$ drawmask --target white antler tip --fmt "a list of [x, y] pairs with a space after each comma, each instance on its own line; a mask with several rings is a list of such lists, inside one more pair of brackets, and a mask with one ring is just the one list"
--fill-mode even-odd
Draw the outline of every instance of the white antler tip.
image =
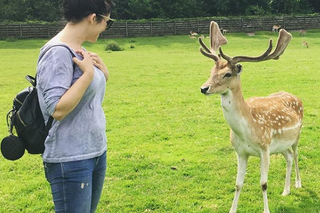
[[292, 37], [292, 34], [288, 32], [284, 29], [281, 29], [279, 32], [280, 36], [282, 34], [287, 36], [288, 37]]

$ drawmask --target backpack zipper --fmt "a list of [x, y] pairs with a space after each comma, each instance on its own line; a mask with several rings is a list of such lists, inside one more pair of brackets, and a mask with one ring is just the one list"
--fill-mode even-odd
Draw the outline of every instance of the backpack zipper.
[[20, 121], [23, 125], [24, 127], [27, 126], [21, 118], [20, 115], [19, 111], [18, 110], [17, 114]]
[[18, 100], [15, 96], [14, 100], [17, 101], [21, 106], [23, 102], [22, 103], [19, 99]]

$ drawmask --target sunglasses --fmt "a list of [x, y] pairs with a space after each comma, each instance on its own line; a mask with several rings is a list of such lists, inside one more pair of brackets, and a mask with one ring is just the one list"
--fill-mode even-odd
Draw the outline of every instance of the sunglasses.
[[106, 22], [107, 24], [106, 30], [108, 30], [112, 25], [114, 21], [114, 20], [107, 16], [106, 16], [99, 14], [99, 16], [100, 16], [107, 20]]

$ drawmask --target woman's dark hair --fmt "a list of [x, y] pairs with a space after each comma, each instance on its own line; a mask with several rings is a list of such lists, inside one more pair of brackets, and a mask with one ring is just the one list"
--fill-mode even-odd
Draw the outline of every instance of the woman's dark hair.
[[65, 18], [68, 22], [75, 22], [75, 23], [79, 22], [84, 18], [93, 13], [97, 14], [97, 22], [101, 22], [103, 18], [98, 15], [108, 15], [112, 12], [112, 7], [116, 4], [114, 4], [113, 0], [63, 0], [62, 7], [63, 14]]

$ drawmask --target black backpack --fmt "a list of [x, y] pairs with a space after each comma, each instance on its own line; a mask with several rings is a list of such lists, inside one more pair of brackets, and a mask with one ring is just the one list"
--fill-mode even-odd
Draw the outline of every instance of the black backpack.
[[[31, 84], [31, 86], [23, 90], [17, 94], [13, 101], [13, 105], [12, 109], [8, 112], [7, 117], [7, 124], [10, 135], [4, 138], [1, 143], [1, 150], [2, 154], [6, 159], [11, 160], [16, 160], [22, 157], [25, 153], [25, 149], [31, 154], [40, 154], [44, 152], [44, 142], [48, 134], [48, 132], [51, 127], [53, 119], [50, 115], [47, 125], [45, 125], [43, 116], [40, 108], [39, 103], [36, 85], [36, 76], [35, 78], [27, 74], [26, 78]], [[69, 49], [73, 56], [74, 55], [68, 46], [59, 44], [50, 46], [42, 55], [43, 56], [48, 50], [54, 46], [63, 46]], [[17, 136], [13, 133], [15, 129]]]
[[[31, 154], [39, 154], [43, 153], [44, 149], [44, 143], [53, 120], [54, 119], [50, 116], [49, 120], [46, 126], [45, 125], [44, 120], [39, 104], [36, 85], [36, 79], [31, 76], [27, 75], [26, 78], [32, 85], [17, 94], [13, 101], [13, 105], [12, 109], [8, 112], [7, 117], [7, 123], [9, 130], [10, 135], [6, 137], [2, 140], [1, 147], [1, 151], [4, 157], [9, 160], [16, 160], [20, 158], [24, 155], [25, 149]], [[13, 133], [15, 129], [17, 136]]]

